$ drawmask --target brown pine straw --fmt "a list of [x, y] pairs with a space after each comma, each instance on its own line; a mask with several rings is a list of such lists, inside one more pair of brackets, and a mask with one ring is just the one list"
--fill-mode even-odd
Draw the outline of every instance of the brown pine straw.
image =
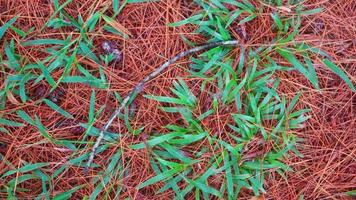
[[[323, 92], [319, 93], [298, 73], [279, 74], [282, 81], [279, 91], [291, 98], [300, 90], [304, 90], [298, 108], [311, 107], [311, 119], [306, 123], [306, 127], [296, 133], [302, 140], [297, 147], [305, 157], [301, 158], [294, 157], [286, 158], [295, 171], [287, 174], [285, 179], [275, 172], [268, 176], [265, 186], [267, 193], [259, 199], [296, 199], [303, 194], [305, 199], [347, 199], [342, 193], [356, 188], [356, 119], [355, 115], [356, 95], [337, 77], [320, 64], [315, 64]], [[190, 1], [168, 0], [158, 3], [128, 5], [118, 17], [117, 21], [127, 28], [133, 35], [130, 39], [126, 40], [106, 32], [97, 32], [89, 37], [95, 37], [96, 53], [103, 53], [99, 46], [103, 40], [116, 41], [124, 53], [124, 60], [115, 66], [108, 66], [105, 70], [111, 84], [110, 91], [119, 92], [123, 97], [136, 84], [152, 71], [174, 55], [189, 48], [180, 38], [182, 34], [198, 43], [204, 43], [205, 39], [192, 33], [194, 27], [186, 26], [174, 28], [166, 27], [167, 23], [178, 21], [191, 15], [198, 10]], [[351, 0], [327, 1], [308, 0], [304, 2], [311, 8], [321, 5], [325, 8], [324, 12], [313, 16], [307, 16], [303, 22], [302, 34], [298, 39], [317, 46], [330, 54], [336, 63], [348, 72], [354, 83], [356, 75], [356, 28], [356, 4]], [[146, 150], [134, 151], [129, 148], [130, 144], [144, 141], [148, 133], [162, 131], [162, 126], [169, 122], [174, 123], [180, 121], [175, 116], [161, 111], [157, 108], [158, 102], [138, 97], [134, 102], [137, 106], [135, 117], [131, 121], [135, 129], [145, 125], [145, 132], [139, 136], [124, 135], [116, 146], [97, 155], [95, 163], [101, 166], [107, 166], [109, 157], [120, 147], [123, 151], [123, 162], [130, 172], [127, 178], [111, 184], [125, 186], [121, 198], [144, 199], [172, 199], [173, 191], [158, 194], [154, 194], [163, 184], [155, 184], [139, 191], [134, 188], [139, 184], [154, 175], [149, 162]], [[36, 128], [27, 127], [12, 129], [10, 135], [0, 133], [0, 142], [8, 144], [0, 149], [6, 160], [16, 168], [24, 163], [51, 162], [51, 170], [45, 171], [49, 175], [67, 161], [72, 152], [49, 143], [41, 135]], [[65, 126], [58, 125], [63, 118], [45, 105], [35, 106], [33, 102], [15, 105], [17, 101], [7, 102], [7, 108], [1, 114], [21, 108], [32, 116], [37, 115], [53, 137], [80, 140], [83, 134], [73, 131], [78, 122], [83, 122], [87, 120], [91, 87], [78, 84], [61, 85], [65, 93], [60, 105], [76, 118], [75, 122], [67, 122]], [[38, 31], [53, 12], [53, 6], [49, 4], [50, 0], [0, 0], [0, 24], [16, 15], [21, 14], [15, 25], [25, 30], [34, 25]], [[236, 25], [232, 26], [233, 37], [242, 41], [245, 46], [254, 46], [265, 43], [275, 35], [270, 29], [272, 22], [267, 11], [245, 26], [247, 38], [243, 36]], [[88, 184], [85, 188], [81, 189], [74, 194], [73, 199], [80, 199], [93, 191], [94, 187], [90, 182], [100, 169], [92, 170], [88, 177], [83, 176], [82, 168], [70, 167], [53, 182], [53, 196], [80, 184]], [[150, 83], [143, 93], [158, 95], [169, 95], [168, 89], [175, 77], [186, 77], [187, 59], [182, 59]], [[65, 9], [74, 16], [80, 13], [85, 20], [91, 12], [106, 5], [111, 1], [99, 0], [75, 0]], [[118, 104], [109, 91], [97, 90], [96, 108], [107, 105], [105, 114], [98, 119], [94, 126], [101, 127]], [[19, 46], [21, 39], [10, 30], [3, 39], [8, 41], [14, 37], [20, 54], [30, 58], [29, 62], [35, 62], [45, 57], [43, 49]], [[30, 199], [41, 193], [41, 181], [29, 181], [17, 186], [27, 188], [31, 192], [18, 192], [17, 196], [22, 199]], [[41, 33], [34, 33], [32, 38], [56, 38], [63, 39], [71, 33], [71, 29], [55, 30], [47, 29]], [[208, 130], [225, 126], [223, 111], [214, 116], [214, 123], [203, 123]], [[110, 131], [125, 133], [122, 122], [116, 120]], [[185, 78], [196, 93], [201, 80], [194, 78]], [[199, 95], [202, 109], [209, 94], [203, 92]], [[0, 167], [0, 174], [12, 169], [2, 161]], [[250, 199], [253, 193], [243, 190], [241, 199]], [[88, 69], [97, 69], [97, 66], [82, 58]], [[36, 89], [29, 84], [28, 89], [34, 95]], [[250, 151], [254, 153], [262, 150], [251, 146]], [[4, 74], [0, 72], [0, 87], [2, 87]], [[17, 120], [16, 115], [6, 115], [7, 118]], [[4, 199], [6, 194], [0, 191], [0, 199]], [[219, 177], [214, 177], [216, 181], [211, 183], [218, 185]], [[54, 73], [54, 77], [58, 78], [62, 72]], [[2, 53], [4, 48], [3, 41], [0, 41]], [[0, 187], [7, 180], [0, 180]], [[251, 1], [258, 7], [259, 1]], [[202, 158], [209, 158], [209, 152]], [[199, 148], [199, 144], [191, 148]], [[192, 195], [187, 199], [195, 199]], [[240, 53], [237, 48], [234, 53]], [[321, 63], [315, 58], [315, 63]], [[264, 148], [270, 148], [267, 144]], [[114, 198], [115, 194], [109, 197]]]

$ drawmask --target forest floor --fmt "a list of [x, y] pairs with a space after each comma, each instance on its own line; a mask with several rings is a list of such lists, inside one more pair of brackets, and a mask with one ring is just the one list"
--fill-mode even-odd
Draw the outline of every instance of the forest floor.
[[[93, 180], [103, 180], [100, 167], [91, 169], [87, 175], [83, 173], [84, 160], [81, 165], [67, 165], [67, 161], [73, 156], [73, 150], [54, 141], [61, 139], [78, 141], [76, 156], [89, 152], [96, 138], [91, 135], [83, 138], [84, 128], [78, 123], [86, 123], [93, 119], [93, 127], [101, 128], [120, 103], [115, 93], [124, 96], [141, 80], [168, 59], [189, 48], [182, 35], [199, 44], [205, 43], [205, 38], [194, 33], [196, 27], [188, 24], [174, 28], [166, 25], [185, 19], [199, 11], [199, 7], [189, 1], [179, 0], [166, 0], [166, 1], [143, 3], [127, 3], [114, 19], [119, 23], [112, 25], [130, 36], [126, 38], [105, 30], [96, 28], [86, 36], [93, 41], [92, 51], [96, 56], [105, 53], [102, 47], [103, 42], [108, 41], [119, 49], [121, 58], [99, 69], [95, 61], [79, 54], [73, 59], [97, 77], [105, 75], [110, 88], [96, 88], [86, 82], [74, 82], [59, 85], [54, 91], [50, 91], [48, 76], [35, 85], [32, 80], [24, 86], [28, 100], [23, 103], [23, 95], [9, 91], [0, 111], [0, 116], [12, 121], [20, 122], [17, 110], [27, 113], [30, 121], [24, 126], [9, 127], [2, 123], [8, 132], [0, 132], [0, 199], [10, 198], [15, 196], [19, 199], [33, 199], [43, 193], [42, 199], [49, 197], [60, 199], [59, 194], [70, 190], [71, 199], [80, 199], [93, 194], [97, 187]], [[294, 170], [286, 173], [284, 177], [274, 172], [265, 177], [263, 185], [265, 191], [257, 197], [251, 190], [242, 190], [238, 199], [353, 199], [345, 193], [356, 189], [356, 94], [338, 76], [327, 70], [320, 64], [314, 64], [319, 79], [320, 91], [316, 90], [303, 75], [295, 72], [283, 72], [277, 73], [282, 82], [278, 88], [278, 93], [290, 98], [303, 89], [297, 108], [310, 108], [310, 118], [304, 123], [304, 128], [295, 130], [295, 134], [299, 139], [296, 146], [302, 156], [291, 155], [284, 158], [284, 162]], [[98, 194], [102, 199], [114, 199], [120, 192], [120, 199], [172, 199], [175, 193], [170, 189], [158, 194], [156, 192], [165, 184], [157, 182], [142, 189], [137, 189], [138, 185], [153, 177], [154, 172], [150, 163], [150, 149], [133, 150], [130, 145], [146, 141], [150, 133], [162, 131], [162, 127], [171, 122], [179, 122], [176, 114], [163, 112], [159, 108], [159, 102], [139, 96], [134, 100], [131, 109], [135, 116], [129, 118], [134, 134], [122, 134], [120, 140], [95, 156], [94, 166], [108, 166], [114, 154], [120, 149], [122, 153], [120, 161], [128, 173], [122, 178], [116, 178], [104, 186], [105, 191]], [[303, 18], [299, 34], [295, 40], [304, 41], [321, 49], [332, 57], [334, 63], [346, 72], [354, 84], [356, 80], [356, 2], [351, 0], [304, 0], [304, 4], [311, 8], [323, 6], [323, 11]], [[0, 26], [17, 16], [13, 26], [30, 33], [23, 37], [13, 29], [8, 29], [0, 42], [0, 55], [10, 60], [7, 46], [13, 38], [16, 54], [21, 55], [20, 64], [37, 63], [50, 55], [47, 50], [48, 45], [26, 45], [25, 41], [47, 38], [65, 40], [70, 34], [74, 39], [80, 36], [79, 32], [67, 27], [58, 29], [44, 28], [50, 20], [57, 16], [56, 7], [50, 0], [0, 0]], [[233, 38], [240, 40], [243, 46], [252, 47], [266, 43], [270, 33], [271, 18], [269, 14], [260, 13], [256, 18], [246, 23], [240, 30], [237, 24], [230, 26], [229, 30]], [[189, 81], [191, 88], [199, 87], [200, 79], [188, 77], [187, 67], [191, 60], [183, 58], [150, 82], [145, 88], [143, 93], [162, 96], [168, 94], [174, 80], [179, 77]], [[76, 19], [79, 13], [86, 22], [96, 11], [106, 9], [104, 13], [111, 16], [112, 0], [73, 0], [62, 8]], [[122, 120], [115, 120], [109, 131], [116, 133], [129, 132]], [[0, 89], [3, 90], [8, 82], [4, 81], [15, 72], [2, 68], [0, 75]], [[45, 97], [58, 105], [66, 111], [60, 113], [47, 104], [38, 102]], [[63, 69], [50, 73], [56, 81], [61, 77]], [[214, 129], [217, 124], [206, 120], [203, 125], [208, 129]], [[256, 7], [261, 6], [263, 1], [249, 0]], [[61, 166], [65, 166], [58, 176], [52, 176]], [[198, 101], [206, 101], [204, 95], [197, 95]], [[123, 187], [118, 193], [114, 188], [119, 185]], [[237, 47], [232, 54], [239, 55], [240, 51]], [[185, 199], [195, 199], [194, 192]], [[29, 164], [33, 164], [34, 168], [22, 169]], [[143, 133], [134, 132], [144, 126]], [[104, 105], [103, 112], [96, 112]], [[100, 20], [97, 24], [103, 24], [105, 20]], [[67, 114], [71, 115], [66, 119], [62, 116]], [[75, 76], [75, 72], [71, 70], [70, 75]], [[223, 120], [223, 112], [218, 118]], [[201, 158], [210, 155], [206, 152]], [[222, 178], [215, 176], [217, 182]], [[236, 55], [234, 62], [240, 59]], [[47, 187], [42, 184], [48, 183]]]

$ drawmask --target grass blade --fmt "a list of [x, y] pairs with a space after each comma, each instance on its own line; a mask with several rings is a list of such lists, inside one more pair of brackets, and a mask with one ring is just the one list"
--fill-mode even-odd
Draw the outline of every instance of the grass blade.
[[345, 72], [339, 67], [329, 60], [328, 59], [324, 59], [323, 62], [327, 67], [341, 78], [348, 86], [353, 92], [356, 92], [355, 86], [353, 84]]
[[54, 110], [65, 117], [70, 119], [74, 119], [74, 117], [69, 113], [57, 105], [53, 102], [47, 99], [42, 100], [44, 101], [46, 105], [47, 105]]
[[28, 164], [18, 169], [14, 170], [10, 170], [3, 174], [1, 177], [2, 178], [9, 176], [18, 172], [21, 173], [29, 172], [35, 170], [49, 165], [51, 163], [36, 163], [34, 164]]
[[8, 21], [2, 26], [0, 28], [0, 41], [9, 27], [10, 28], [13, 23], [17, 20], [18, 16], [17, 16], [13, 18]]
[[181, 169], [179, 168], [175, 168], [170, 170], [169, 170], [155, 176], [149, 179], [137, 186], [137, 189], [140, 189], [153, 184], [161, 181], [165, 179], [168, 179], [173, 177], [174, 175], [175, 174], [181, 171]]
[[294, 68], [304, 75], [312, 84], [316, 89], [318, 89], [320, 88], [318, 83], [318, 79], [316, 75], [314, 74], [309, 73], [309, 72], [298, 60], [294, 55], [285, 50], [281, 49], [280, 49], [278, 50], [277, 50], [279, 54], [287, 60], [288, 60], [288, 62], [292, 64]]
[[0, 124], [7, 126], [16, 127], [21, 127], [25, 125], [22, 123], [17, 122], [5, 119], [4, 118], [0, 118]]

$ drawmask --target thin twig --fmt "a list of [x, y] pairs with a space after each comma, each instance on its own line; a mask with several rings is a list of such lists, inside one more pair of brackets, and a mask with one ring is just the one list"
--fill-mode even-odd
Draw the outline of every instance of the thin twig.
[[110, 126], [114, 120], [121, 112], [127, 105], [129, 101], [136, 97], [143, 89], [145, 84], [157, 76], [170, 65], [174, 63], [178, 60], [190, 54], [206, 49], [208, 49], [219, 46], [234, 46], [239, 44], [239, 41], [235, 40], [229, 41], [222, 41], [209, 43], [198, 47], [196, 47], [178, 54], [174, 57], [166, 62], [158, 68], [156, 69], [150, 74], [137, 84], [128, 94], [123, 100], [120, 105], [111, 116], [101, 130], [97, 139], [93, 147], [88, 161], [84, 170], [84, 172], [86, 175], [89, 169], [94, 158], [97, 150], [104, 136], [104, 134]]

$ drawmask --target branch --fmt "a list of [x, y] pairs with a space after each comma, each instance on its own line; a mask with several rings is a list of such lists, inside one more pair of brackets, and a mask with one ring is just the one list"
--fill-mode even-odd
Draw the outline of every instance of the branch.
[[95, 156], [97, 150], [104, 136], [104, 134], [111, 125], [114, 120], [128, 104], [128, 102], [136, 97], [144, 88], [145, 84], [157, 76], [170, 65], [174, 63], [178, 60], [190, 54], [203, 50], [213, 48], [219, 46], [234, 46], [240, 43], [236, 40], [231, 40], [229, 41], [222, 41], [209, 43], [198, 47], [196, 47], [178, 54], [174, 57], [166, 62], [138, 83], [128, 94], [123, 100], [120, 105], [111, 116], [102, 128], [96, 141], [93, 147], [88, 161], [84, 170], [84, 173], [87, 174], [93, 160]]

